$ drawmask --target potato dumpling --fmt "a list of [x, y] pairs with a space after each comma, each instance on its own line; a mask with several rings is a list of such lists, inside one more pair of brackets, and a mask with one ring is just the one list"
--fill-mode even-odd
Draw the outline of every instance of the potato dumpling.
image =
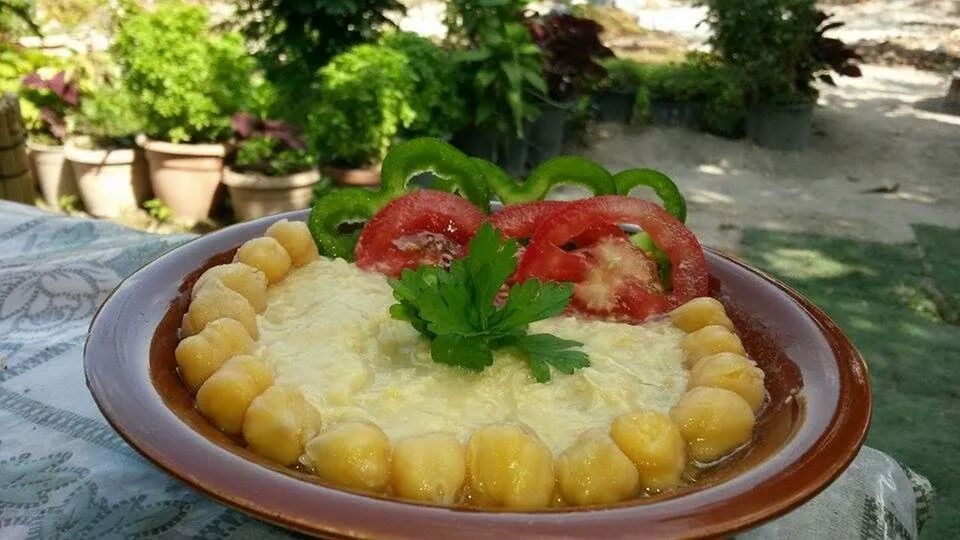
[[255, 398], [250, 404], [243, 419], [242, 432], [250, 450], [277, 463], [284, 465], [294, 465], [304, 450], [305, 444], [321, 430], [321, 415], [304, 397], [298, 388], [274, 385]]
[[208, 323], [200, 333], [186, 338], [179, 343], [175, 351], [175, 356], [181, 377], [191, 392], [195, 393], [208, 378], [228, 360], [234, 356], [248, 354], [253, 351], [256, 345], [242, 325], [234, 319], [223, 318]]
[[724, 352], [702, 358], [696, 363], [691, 371], [689, 382], [689, 387], [706, 386], [726, 389], [736, 393], [746, 400], [754, 412], [759, 411], [765, 401], [764, 378], [764, 372], [751, 361], [744, 357], [733, 353]]
[[234, 262], [240, 262], [261, 270], [266, 276], [269, 283], [277, 283], [285, 277], [291, 266], [291, 256], [276, 239], [269, 237], [259, 237], [248, 241], [239, 248], [235, 256]]
[[477, 505], [527, 509], [546, 507], [550, 504], [555, 483], [553, 459], [549, 448], [533, 433], [512, 424], [499, 424], [481, 427], [473, 433], [467, 445], [467, 476], [472, 498]]
[[718, 325], [710, 325], [702, 328], [691, 333], [684, 337], [681, 343], [681, 347], [686, 354], [685, 361], [686, 365], [691, 366], [702, 358], [723, 352], [728, 352], [742, 355], [746, 355], [740, 338], [725, 327]]
[[213, 280], [219, 279], [225, 285], [245, 297], [251, 304], [256, 312], [260, 313], [265, 309], [267, 304], [266, 291], [268, 283], [265, 274], [254, 267], [241, 263], [231, 263], [212, 267], [203, 273], [194, 285], [192, 292], [192, 298], [196, 298], [202, 288]]
[[623, 414], [617, 417], [611, 425], [610, 436], [638, 470], [640, 487], [646, 489], [661, 490], [679, 485], [686, 462], [686, 444], [679, 429], [667, 415], [653, 411], [640, 411]]
[[578, 505], [599, 504], [618, 502], [629, 498], [637, 491], [639, 484], [638, 472], [632, 462], [607, 434], [596, 429], [584, 433], [565, 451], [558, 458], [556, 464], [557, 479], [564, 500]]
[[309, 463], [318, 477], [339, 486], [373, 492], [384, 492], [390, 483], [390, 446], [388, 438], [378, 426], [365, 422], [346, 422], [335, 426], [315, 437], [307, 443], [305, 451]]
[[722, 326], [732, 331], [734, 330], [734, 325], [728, 317], [722, 304], [716, 299], [709, 297], [700, 297], [689, 301], [669, 313], [670, 318], [674, 325], [688, 333], [698, 330], [707, 326], [716, 325]]
[[317, 246], [310, 233], [306, 223], [298, 221], [292, 222], [284, 219], [273, 224], [266, 231], [265, 236], [275, 238], [289, 254], [293, 265], [298, 267], [309, 263], [318, 258], [319, 254]]
[[204, 286], [190, 304], [189, 308], [182, 321], [182, 331], [184, 336], [190, 336], [198, 334], [210, 323], [216, 320], [224, 318], [234, 319], [239, 322], [253, 339], [257, 339], [259, 335], [255, 310], [246, 298], [218, 280], [214, 280]]
[[422, 436], [402, 439], [394, 446], [391, 463], [391, 484], [395, 495], [405, 498], [436, 503], [451, 504], [457, 499], [465, 481], [466, 467], [464, 447], [454, 436], [444, 433], [432, 433]]
[[272, 373], [266, 364], [253, 356], [241, 355], [230, 359], [203, 383], [196, 395], [196, 406], [213, 424], [226, 433], [240, 435], [245, 414], [252, 401], [273, 384]]
[[689, 456], [701, 463], [709, 463], [722, 457], [748, 441], [751, 437], [754, 420], [753, 411], [748, 403], [736, 393], [725, 389], [709, 387], [697, 387], [684, 394], [671, 412], [671, 417], [679, 428], [681, 434], [686, 441]]

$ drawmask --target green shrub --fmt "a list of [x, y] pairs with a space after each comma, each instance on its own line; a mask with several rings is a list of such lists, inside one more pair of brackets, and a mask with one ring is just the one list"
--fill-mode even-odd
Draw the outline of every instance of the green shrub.
[[297, 120], [302, 111], [296, 98], [307, 85], [311, 84], [313, 75], [335, 56], [346, 51], [356, 44], [377, 40], [382, 28], [392, 26], [387, 14], [402, 14], [405, 8], [399, 0], [238, 0], [237, 14], [243, 33], [251, 43], [260, 44], [255, 53], [270, 80], [274, 81], [280, 93], [291, 106], [285, 111], [287, 120]]
[[203, 7], [174, 2], [161, 3], [155, 10], [134, 12], [120, 21], [113, 48], [127, 87], [133, 95], [143, 119], [145, 132], [149, 137], [176, 142], [211, 142], [221, 140], [229, 134], [229, 120], [231, 114], [247, 105], [253, 65], [245, 50], [242, 38], [236, 33], [217, 35], [209, 28], [207, 11]]
[[281, 176], [306, 171], [316, 166], [316, 160], [313, 153], [305, 149], [294, 149], [287, 146], [277, 139], [272, 137], [257, 137], [241, 142], [237, 150], [234, 168], [240, 171], [253, 171], [262, 173], [269, 176]]
[[451, 58], [450, 53], [427, 39], [408, 32], [394, 32], [384, 35], [380, 42], [385, 46], [400, 53], [406, 58], [416, 89], [407, 99], [414, 113], [413, 120], [406, 130], [408, 135], [444, 137], [450, 134], [464, 125], [466, 115], [464, 111], [465, 104], [456, 85], [457, 66]]
[[645, 65], [629, 59], [623, 58], [610, 58], [601, 61], [601, 65], [605, 68], [608, 74], [607, 77], [600, 81], [597, 89], [603, 91], [626, 92], [636, 91], [642, 82], [644, 75]]
[[134, 146], [134, 138], [143, 129], [136, 109], [136, 105], [131, 93], [121, 88], [103, 86], [92, 90], [82, 101], [75, 120], [74, 133], [81, 135], [88, 136], [93, 146], [102, 148], [129, 147]]
[[543, 53], [533, 42], [529, 31], [523, 23], [522, 15], [528, 0], [447, 0], [446, 21], [448, 29], [448, 43], [459, 49], [455, 57], [460, 64], [460, 86], [467, 103], [468, 116], [471, 124], [504, 135], [524, 136], [524, 126], [539, 113], [538, 102], [549, 92], [542, 74]]
[[382, 45], [363, 44], [335, 57], [330, 63], [319, 71], [314, 100], [307, 115], [305, 130], [308, 140], [322, 162], [350, 167], [360, 167], [375, 164], [384, 157], [391, 144], [404, 128], [412, 125], [416, 118], [416, 112], [410, 103], [410, 97], [418, 90], [405, 57], [399, 52]]
[[820, 22], [814, 0], [706, 0], [702, 2], [708, 7], [707, 20], [713, 30], [711, 43], [727, 64], [738, 71], [743, 82], [748, 102], [752, 104], [776, 105], [815, 101], [817, 93], [811, 85], [813, 75], [807, 66], [815, 63], [812, 46], [817, 36], [817, 28]]

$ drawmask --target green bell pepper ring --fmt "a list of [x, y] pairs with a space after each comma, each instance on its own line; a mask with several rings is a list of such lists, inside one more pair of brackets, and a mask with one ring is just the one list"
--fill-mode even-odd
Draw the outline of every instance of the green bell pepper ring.
[[355, 221], [367, 221], [392, 198], [380, 192], [359, 188], [347, 188], [329, 194], [323, 197], [313, 206], [308, 219], [308, 227], [322, 255], [333, 258], [337, 257], [351, 261], [355, 258], [354, 250], [360, 231], [344, 232], [340, 230], [341, 225]]
[[617, 194], [627, 196], [632, 189], [639, 186], [644, 186], [652, 188], [661, 200], [665, 209], [682, 223], [685, 222], [687, 212], [685, 200], [674, 182], [667, 176], [657, 171], [650, 169], [628, 169], [613, 176]]
[[404, 142], [392, 148], [383, 161], [381, 169], [381, 192], [390, 197], [397, 197], [407, 192], [410, 179], [419, 174], [429, 172], [441, 178], [437, 185], [449, 191], [458, 190], [471, 202], [485, 211], [489, 211], [489, 190], [471, 158], [447, 143], [434, 138], [418, 138]]
[[495, 195], [505, 204], [513, 204], [543, 200], [554, 186], [564, 184], [578, 185], [587, 188], [594, 195], [607, 195], [616, 194], [616, 186], [610, 173], [600, 165], [590, 160], [575, 156], [558, 156], [544, 162], [535, 168], [523, 183], [517, 183], [502, 170], [499, 174], [489, 173], [484, 176]]

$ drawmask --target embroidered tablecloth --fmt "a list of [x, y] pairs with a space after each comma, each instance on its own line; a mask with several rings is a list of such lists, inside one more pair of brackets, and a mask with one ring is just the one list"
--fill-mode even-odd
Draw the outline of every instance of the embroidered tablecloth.
[[[131, 537], [265, 539], [291, 537], [289, 533], [218, 504], [158, 470], [125, 444], [101, 417], [85, 385], [82, 367], [82, 348], [90, 320], [110, 291], [125, 277], [160, 254], [192, 238], [186, 235], [162, 236], [133, 231], [107, 222], [50, 214], [31, 207], [0, 201], [0, 538], [78, 539]], [[793, 513], [744, 534], [743, 538], [914, 538], [925, 517], [932, 491], [927, 481], [879, 451], [865, 447], [847, 472], [823, 493]]]

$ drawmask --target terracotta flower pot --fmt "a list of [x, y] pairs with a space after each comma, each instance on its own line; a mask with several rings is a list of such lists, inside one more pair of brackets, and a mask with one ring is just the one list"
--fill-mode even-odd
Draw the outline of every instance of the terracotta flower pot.
[[308, 208], [311, 203], [313, 186], [321, 180], [320, 172], [315, 169], [282, 176], [272, 176], [251, 172], [239, 172], [229, 168], [224, 171], [223, 183], [227, 185], [236, 217], [245, 221], [277, 213]]
[[376, 186], [380, 184], [380, 172], [379, 168], [359, 168], [347, 169], [331, 166], [322, 166], [321, 171], [323, 176], [331, 178], [336, 183], [340, 185], [357, 186]]
[[65, 156], [76, 179], [85, 209], [91, 214], [98, 217], [115, 217], [129, 209], [137, 207], [151, 196], [145, 157], [142, 150], [138, 148], [105, 149], [87, 148], [81, 139], [67, 142], [65, 149]]
[[58, 208], [61, 197], [70, 195], [79, 196], [79, 190], [71, 168], [65, 166], [64, 146], [60, 145], [54, 146], [28, 141], [27, 145], [31, 172], [39, 185], [41, 193], [46, 204], [54, 208]]
[[215, 206], [219, 194], [218, 190], [223, 174], [223, 162], [227, 146], [220, 144], [179, 144], [160, 141], [146, 140], [142, 143], [149, 166], [151, 184], [155, 195], [169, 207], [178, 219], [190, 222], [200, 221], [207, 218]]

